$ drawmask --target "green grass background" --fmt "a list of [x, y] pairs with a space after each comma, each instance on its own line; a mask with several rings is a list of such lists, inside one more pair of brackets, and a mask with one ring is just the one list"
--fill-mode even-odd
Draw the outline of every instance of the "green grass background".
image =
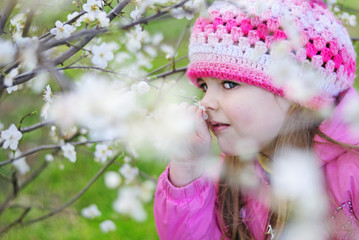
[[[59, 240], [64, 239], [68, 240], [87, 239], [114, 239], [129, 240], [146, 239], [150, 240], [158, 238], [153, 217], [153, 200], [145, 205], [149, 218], [144, 222], [140, 223], [117, 213], [112, 208], [112, 204], [117, 195], [117, 190], [110, 190], [105, 187], [102, 175], [95, 183], [80, 199], [62, 212], [46, 220], [24, 227], [20, 225], [13, 228], [0, 239], [7, 240], [30, 240], [44, 239]], [[63, 158], [56, 158], [39, 177], [22, 191], [14, 203], [42, 207], [32, 209], [26, 220], [39, 216], [65, 203], [81, 190], [103, 165], [98, 163], [94, 162], [93, 152], [81, 147], [78, 150], [78, 160], [74, 164]], [[14, 122], [18, 123], [22, 117], [35, 109], [40, 111], [43, 101], [35, 94], [30, 94], [24, 89], [7, 96], [2, 96], [0, 100], [0, 121], [6, 125]], [[163, 19], [144, 26], [150, 33], [161, 32], [165, 34], [165, 42], [174, 46], [188, 22], [184, 20]], [[141, 160], [141, 158], [136, 161], [139, 169], [156, 179], [163, 170], [167, 164], [165, 160], [151, 159]], [[21, 142], [27, 145], [21, 145], [21, 149], [28, 149], [40, 144], [48, 144], [47, 129], [42, 129], [25, 134]], [[47, 28], [51, 28], [53, 22], [58, 19], [65, 20], [71, 8], [65, 8], [61, 14], [57, 15], [47, 11], [45, 15], [39, 17], [35, 21], [47, 23]], [[80, 211], [92, 203], [96, 204], [103, 215], [95, 219], [87, 219], [81, 216]], [[19, 208], [9, 208], [0, 218], [0, 228], [18, 217], [23, 210]], [[116, 225], [116, 231], [105, 234], [101, 232], [99, 224], [106, 219], [112, 219]], [[45, 151], [26, 158], [33, 169], [37, 168], [44, 160]], [[11, 190], [5, 182], [0, 179], [0, 202], [2, 202], [7, 194]], [[153, 62], [153, 69], [168, 63], [163, 54], [156, 57]], [[188, 40], [188, 33], [180, 47], [178, 57], [186, 55]], [[25, 119], [24, 126], [29, 126], [39, 121], [40, 117], [36, 115]], [[10, 166], [0, 169], [1, 174], [8, 176], [15, 170]], [[119, 159], [108, 170], [118, 171], [123, 159]], [[346, 6], [357, 8], [357, 0], [345, 0]], [[348, 28], [352, 36], [359, 37], [359, 28]], [[75, 79], [81, 71], [67, 71], [68, 76]], [[0, 151], [0, 159], [6, 159], [5, 151]], [[356, 41], [355, 48], [359, 53], [359, 45]], [[184, 66], [188, 60], [180, 62], [180, 66]], [[109, 36], [104, 35], [105, 39], [114, 40]], [[355, 84], [358, 90], [359, 84], [357, 80]], [[119, 38], [124, 37], [119, 34]], [[40, 209], [45, 207], [50, 209]], [[61, 165], [64, 169], [60, 170]]]

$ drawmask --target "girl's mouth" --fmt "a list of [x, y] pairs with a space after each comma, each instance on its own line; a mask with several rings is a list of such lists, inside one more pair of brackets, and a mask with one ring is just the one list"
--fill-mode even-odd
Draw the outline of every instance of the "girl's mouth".
[[212, 129], [214, 133], [217, 133], [222, 131], [226, 129], [231, 125], [229, 124], [219, 122], [211, 121], [210, 120], [210, 124]]

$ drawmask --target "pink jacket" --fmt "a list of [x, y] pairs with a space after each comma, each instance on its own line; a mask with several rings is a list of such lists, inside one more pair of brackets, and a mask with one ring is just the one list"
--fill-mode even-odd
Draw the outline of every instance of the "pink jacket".
[[[181, 188], [174, 187], [168, 179], [169, 165], [166, 170], [162, 173], [158, 180], [155, 196], [154, 213], [157, 230], [161, 240], [185, 240], [189, 239], [198, 240], [203, 239], [216, 240], [221, 238], [221, 227], [218, 215], [218, 202], [216, 196], [216, 188], [214, 184], [209, 178], [202, 176], [186, 186]], [[338, 146], [327, 143], [316, 135], [315, 140], [320, 143], [315, 144], [314, 149], [320, 159], [331, 204], [331, 220], [335, 229], [335, 235], [329, 239], [359, 239], [359, 152], [354, 153]], [[350, 144], [359, 145], [359, 134], [354, 135], [343, 121], [342, 116], [343, 107], [350, 101], [355, 100], [359, 102], [359, 98], [354, 89], [350, 89], [344, 98], [336, 108], [330, 119], [323, 121], [320, 127], [321, 131], [337, 141]], [[246, 205], [241, 212], [244, 221], [254, 238], [260, 240], [264, 240], [267, 223], [268, 207], [255, 200], [261, 196], [249, 196]], [[263, 186], [267, 191], [269, 184], [264, 180], [264, 176], [261, 176]], [[258, 174], [262, 175], [263, 171], [257, 166]]]

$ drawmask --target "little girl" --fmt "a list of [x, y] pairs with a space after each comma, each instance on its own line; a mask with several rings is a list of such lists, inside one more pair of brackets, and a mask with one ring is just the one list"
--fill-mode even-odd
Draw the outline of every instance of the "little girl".
[[[182, 149], [183, 155], [173, 158], [167, 168], [161, 175], [157, 184], [154, 211], [156, 224], [160, 239], [281, 239], [289, 221], [290, 211], [284, 204], [275, 203], [271, 197], [272, 168], [278, 158], [294, 149], [314, 152], [320, 164], [330, 205], [327, 223], [327, 239], [359, 239], [359, 136], [354, 134], [344, 120], [343, 112], [347, 105], [359, 99], [352, 86], [355, 76], [355, 53], [347, 31], [320, 0], [273, 0], [263, 1], [261, 7], [256, 0], [238, 0], [229, 2], [216, 2], [208, 8], [208, 17], [199, 17], [192, 30], [189, 49], [190, 63], [186, 74], [193, 84], [203, 90], [204, 94], [201, 104], [205, 110], [182, 103], [183, 109], [194, 116], [196, 123], [194, 133], [187, 140], [186, 148]], [[208, 178], [202, 169], [202, 160], [208, 156], [211, 148], [211, 132], [216, 136], [221, 153], [221, 174], [216, 181]], [[294, 80], [287, 77], [278, 81], [272, 73], [277, 71], [273, 62], [283, 60], [280, 68], [285, 72], [294, 61], [305, 69], [296, 77], [305, 82], [305, 98], [300, 93], [299, 85], [293, 85]], [[239, 171], [248, 163], [247, 156], [254, 156], [255, 173], [260, 179], [259, 189], [252, 191], [233, 180], [244, 172]], [[243, 143], [250, 141], [257, 146], [256, 154]], [[289, 47], [289, 52], [274, 50], [281, 43]], [[292, 39], [294, 28], [300, 34], [299, 43]], [[322, 112], [334, 107], [329, 117], [322, 119]], [[312, 79], [305, 78], [307, 72], [311, 73]]]

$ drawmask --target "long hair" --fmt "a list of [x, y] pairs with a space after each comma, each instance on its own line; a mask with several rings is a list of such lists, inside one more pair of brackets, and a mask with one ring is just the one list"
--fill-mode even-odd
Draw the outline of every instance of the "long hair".
[[[241, 161], [240, 157], [234, 156], [226, 156], [224, 160], [223, 169], [219, 185], [219, 204], [221, 221], [224, 232], [222, 238], [236, 239], [245, 240], [253, 238], [240, 216], [240, 210], [245, 204], [241, 195], [241, 186], [234, 183], [232, 179], [236, 178], [236, 174], [240, 174], [241, 168], [242, 170], [247, 161]], [[322, 120], [318, 114], [299, 105], [294, 104], [289, 109], [281, 129], [274, 145], [274, 158], [279, 155], [285, 153], [289, 149], [293, 148], [305, 150], [309, 150], [313, 148], [314, 136], [319, 133], [319, 126]], [[278, 238], [283, 229], [288, 217], [290, 209], [288, 204], [282, 202], [279, 204], [271, 204], [270, 213], [267, 220], [276, 231], [276, 238]], [[266, 239], [265, 232], [262, 238]]]

